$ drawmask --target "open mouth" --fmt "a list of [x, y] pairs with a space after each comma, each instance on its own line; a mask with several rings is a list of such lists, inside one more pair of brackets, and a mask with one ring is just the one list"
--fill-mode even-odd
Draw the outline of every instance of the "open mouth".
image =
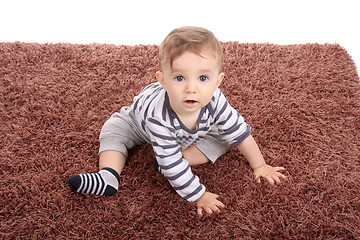
[[185, 103], [190, 104], [194, 104], [198, 102], [194, 100], [193, 100], [186, 100]]
[[197, 106], [198, 102], [199, 101], [193, 100], [185, 100], [184, 103], [186, 107], [190, 107], [191, 108]]

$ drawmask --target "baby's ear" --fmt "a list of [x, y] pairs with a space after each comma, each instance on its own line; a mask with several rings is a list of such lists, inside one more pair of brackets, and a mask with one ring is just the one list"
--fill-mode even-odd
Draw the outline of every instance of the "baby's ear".
[[225, 73], [221, 72], [218, 77], [217, 83], [217, 87], [219, 87], [219, 86], [223, 80], [224, 78], [224, 74]]
[[164, 76], [162, 72], [161, 71], [157, 71], [156, 73], [156, 77], [159, 83], [163, 86], [164, 84]]

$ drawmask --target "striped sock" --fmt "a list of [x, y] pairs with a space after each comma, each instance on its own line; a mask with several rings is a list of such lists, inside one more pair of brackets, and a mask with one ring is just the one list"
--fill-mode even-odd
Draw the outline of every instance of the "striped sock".
[[68, 183], [69, 187], [75, 192], [79, 193], [92, 194], [99, 195], [110, 196], [116, 193], [118, 189], [119, 176], [117, 172], [111, 168], [102, 168], [99, 172], [95, 173], [81, 174], [73, 175], [69, 178]]

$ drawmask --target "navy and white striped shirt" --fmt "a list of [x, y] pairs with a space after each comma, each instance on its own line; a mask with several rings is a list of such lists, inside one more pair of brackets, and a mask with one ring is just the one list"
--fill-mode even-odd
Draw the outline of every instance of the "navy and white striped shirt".
[[237, 145], [250, 135], [251, 128], [244, 120], [242, 116], [228, 103], [225, 97], [219, 89], [216, 90], [209, 104], [202, 108], [200, 114], [197, 125], [196, 130], [190, 130], [183, 124], [174, 111], [170, 108], [169, 99], [166, 92], [159, 83], [152, 83], [145, 88], [139, 95], [134, 98], [133, 108], [135, 117], [142, 131], [148, 135], [154, 150], [157, 162], [161, 172], [168, 180], [173, 188], [180, 196], [189, 201], [196, 201], [205, 192], [205, 187], [199, 182], [199, 178], [192, 173], [189, 163], [183, 157], [181, 151], [203, 139], [212, 126], [215, 125], [219, 130], [221, 137], [231, 145]]

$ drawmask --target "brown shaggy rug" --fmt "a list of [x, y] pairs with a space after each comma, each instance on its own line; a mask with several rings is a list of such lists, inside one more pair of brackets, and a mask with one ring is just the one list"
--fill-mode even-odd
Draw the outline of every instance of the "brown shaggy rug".
[[155, 73], [158, 69], [157, 46], [121, 46], [98, 44], [83, 45], [63, 44], [16, 43], [0, 43], [0, 145], [1, 149], [0, 172], [0, 239], [230, 239], [360, 239], [360, 84], [354, 61], [340, 45], [326, 44], [287, 45], [223, 43], [225, 58], [223, 68], [226, 76], [221, 88], [229, 101], [253, 127], [253, 134], [269, 164], [285, 166], [288, 180], [274, 187], [255, 184], [248, 162], [233, 148], [214, 164], [203, 165], [193, 169], [210, 191], [219, 194], [227, 207], [221, 214], [198, 218], [195, 205], [180, 198], [154, 167], [154, 156], [149, 145], [137, 147], [133, 150], [121, 178], [119, 192], [111, 197], [88, 196], [72, 193], [66, 182], [71, 174], [97, 171], [98, 136], [103, 123], [114, 112], [131, 103], [133, 98], [146, 85], [155, 81]]

